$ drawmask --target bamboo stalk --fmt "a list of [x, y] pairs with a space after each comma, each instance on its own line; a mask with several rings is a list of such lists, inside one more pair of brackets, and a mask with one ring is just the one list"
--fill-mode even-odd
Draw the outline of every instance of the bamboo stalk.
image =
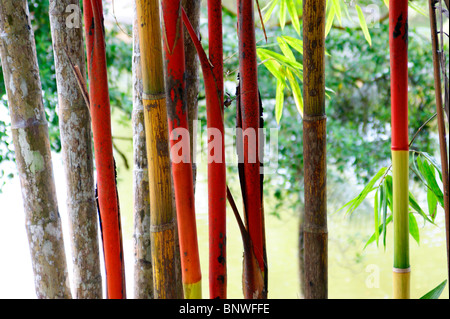
[[132, 69], [133, 81], [133, 111], [132, 115], [134, 170], [133, 168], [134, 219], [134, 299], [153, 299], [153, 274], [150, 233], [150, 194], [149, 185], [148, 162], [146, 144], [146, 137], [144, 107], [142, 97], [143, 87], [142, 78], [140, 45], [136, 5], [134, 2], [133, 45], [133, 65]]
[[[214, 70], [206, 54], [184, 10], [183, 11], [183, 20], [189, 35], [193, 41], [199, 57], [202, 68], [205, 85], [207, 116], [208, 140], [213, 140], [208, 145], [208, 199], [209, 221], [209, 261], [210, 299], [220, 298], [222, 299], [226, 298], [226, 204], [222, 201], [226, 195], [226, 169], [224, 145], [223, 99], [221, 102], [220, 91], [215, 77]], [[213, 149], [214, 155], [211, 154]]]
[[90, 103], [94, 143], [95, 161], [97, 172], [98, 198], [106, 272], [107, 290], [107, 297], [113, 299], [126, 299], [126, 294], [121, 225], [118, 197], [115, 176], [111, 128], [111, 115], [107, 75], [105, 43], [103, 28], [102, 0], [83, 0], [85, 26], [86, 30], [86, 39], [88, 70]]
[[[444, 202], [445, 221], [446, 229], [447, 255], [447, 261], [448, 275], [450, 279], [450, 275], [449, 228], [449, 212], [450, 208], [449, 197], [449, 172], [446, 135], [445, 122], [445, 118], [443, 108], [441, 81], [441, 77], [440, 58], [438, 52], [439, 48], [437, 30], [436, 13], [434, 5], [435, 1], [429, 0], [429, 11], [432, 46], [433, 60], [434, 78], [437, 114], [439, 140], [441, 161]], [[447, 7], [448, 5], [448, 0], [447, 1]]]
[[[201, 273], [198, 248], [195, 212], [195, 204], [192, 167], [190, 151], [190, 141], [187, 109], [185, 97], [185, 74], [184, 35], [182, 28], [182, 8], [180, 0], [163, 0], [161, 3], [162, 7], [164, 55], [166, 62], [166, 95], [171, 153], [172, 157], [172, 170], [174, 183], [178, 228], [184, 297], [188, 299], [201, 299]], [[181, 149], [181, 156], [178, 154]]]
[[[212, 80], [215, 85], [211, 85], [213, 92], [208, 92], [208, 94], [214, 94], [218, 96], [217, 103], [207, 103], [207, 115], [208, 141], [213, 137], [215, 146], [213, 158], [211, 160], [211, 146], [209, 146], [208, 153], [208, 185], [209, 237], [209, 270], [210, 298], [214, 299], [218, 298], [226, 300], [227, 292], [226, 288], [227, 282], [226, 253], [226, 173], [224, 138], [224, 103], [223, 59], [222, 0], [208, 0], [208, 22], [209, 44], [209, 60], [212, 65]], [[211, 67], [205, 63], [203, 69]], [[220, 159], [216, 154], [221, 151]], [[216, 139], [220, 138], [218, 145]]]
[[175, 251], [175, 223], [173, 213], [172, 191], [170, 165], [168, 130], [164, 78], [164, 73], [162, 55], [159, 5], [157, 0], [136, 0], [141, 50], [141, 58], [143, 85], [143, 97], [147, 146], [147, 155], [149, 162], [150, 203], [151, 208], [150, 223], [150, 230], [152, 250], [154, 292], [155, 298], [160, 299], [176, 298]]
[[243, 169], [245, 194], [244, 199], [246, 226], [253, 244], [254, 251], [260, 270], [265, 278], [266, 275], [266, 262], [264, 254], [265, 249], [264, 244], [264, 230], [262, 203], [260, 160], [259, 156], [260, 136], [259, 132], [260, 124], [260, 112], [257, 67], [254, 12], [254, 4], [252, 0], [238, 0], [238, 26], [239, 48], [240, 74], [240, 83], [239, 106], [241, 110], [243, 138]]
[[305, 299], [328, 299], [328, 246], [326, 181], [326, 128], [325, 95], [325, 16], [326, 0], [303, 0], [303, 33], [304, 49], [303, 53], [304, 61], [303, 83], [304, 99], [303, 130], [304, 173], [304, 196], [305, 200], [304, 229], [304, 263]]
[[[198, 98], [200, 81], [199, 80], [199, 62], [196, 49], [186, 29], [184, 29], [185, 43], [186, 86], [186, 100], [188, 111], [189, 132], [191, 137], [190, 144], [190, 149], [192, 161], [194, 192], [196, 188], [197, 164], [195, 159], [197, 148], [194, 137], [196, 133], [196, 129], [195, 124], [198, 119]], [[182, 6], [196, 34], [199, 35], [201, 8], [201, 0], [182, 0]]]
[[393, 206], [394, 242], [393, 295], [395, 299], [406, 299], [410, 297], [409, 230], [409, 198], [408, 183], [409, 163], [408, 150], [409, 152], [408, 129], [408, 27], [408, 0], [399, 0], [392, 3], [389, 8], [389, 35], [390, 43], [391, 87], [392, 141], [391, 141], [393, 168]]
[[58, 102], [62, 152], [67, 184], [67, 209], [70, 222], [73, 268], [74, 298], [79, 299], [102, 299], [102, 282], [101, 277], [98, 239], [97, 210], [94, 189], [93, 160], [89, 108], [84, 99], [72, 70], [72, 63], [84, 72], [86, 67], [84, 53], [83, 29], [78, 26], [67, 25], [67, 16], [66, 9], [70, 6], [78, 9], [77, 13], [81, 18], [81, 12], [78, 0], [63, 0], [59, 1], [51, 0], [49, 12], [58, 92]]
[[68, 275], [61, 222], [59, 214], [53, 172], [47, 122], [43, 105], [42, 90], [36, 53], [35, 39], [31, 25], [27, 0], [0, 0], [0, 55], [8, 100], [9, 111], [11, 116], [11, 128], [16, 160], [21, 186], [25, 217], [26, 228], [35, 282], [35, 290], [38, 298], [52, 299], [71, 298], [71, 294]]

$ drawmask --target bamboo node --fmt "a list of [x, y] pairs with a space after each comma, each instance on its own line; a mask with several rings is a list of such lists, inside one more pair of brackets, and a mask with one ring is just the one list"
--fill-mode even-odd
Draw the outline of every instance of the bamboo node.
[[310, 115], [304, 114], [303, 117], [303, 121], [308, 122], [314, 122], [324, 120], [328, 119], [327, 118], [327, 116], [325, 114], [321, 115]]
[[393, 271], [393, 272], [398, 273], [410, 273], [411, 271], [411, 267], [405, 268], [395, 268], [394, 266]]
[[166, 94], [165, 93], [153, 94], [148, 94], [144, 92], [142, 92], [142, 100], [144, 100], [151, 101], [164, 99], [166, 96]]
[[175, 225], [174, 219], [173, 218], [170, 222], [162, 224], [155, 225], [151, 225], [150, 228], [150, 232], [152, 233], [163, 232], [167, 230], [171, 230], [174, 229]]

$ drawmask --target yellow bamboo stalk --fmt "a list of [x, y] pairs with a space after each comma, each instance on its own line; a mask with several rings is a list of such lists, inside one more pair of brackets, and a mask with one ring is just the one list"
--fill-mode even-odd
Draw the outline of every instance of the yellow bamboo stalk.
[[394, 257], [393, 280], [393, 295], [394, 299], [410, 299], [410, 276], [411, 272], [410, 268], [409, 251], [409, 195], [408, 184], [409, 178], [408, 174], [409, 170], [409, 151], [393, 150], [392, 155], [393, 185], [393, 212], [394, 234]]
[[172, 196], [167, 113], [164, 80], [160, 26], [159, 5], [157, 0], [137, 0], [136, 4], [141, 54], [141, 60], [143, 87], [142, 99], [143, 99], [147, 149], [150, 198], [150, 229], [153, 269], [154, 295], [155, 299], [163, 299], [176, 298], [175, 237], [175, 229], [174, 210]]

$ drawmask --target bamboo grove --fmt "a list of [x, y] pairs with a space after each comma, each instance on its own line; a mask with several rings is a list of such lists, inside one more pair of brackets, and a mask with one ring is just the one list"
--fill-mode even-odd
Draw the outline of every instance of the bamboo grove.
[[[233, 194], [227, 182], [227, 161], [225, 147], [225, 109], [223, 7], [222, 0], [206, 0], [208, 40], [207, 48], [199, 33], [201, 0], [135, 0], [133, 31], [133, 111], [132, 116], [134, 160], [133, 188], [135, 247], [134, 278], [126, 278], [117, 175], [112, 134], [112, 118], [107, 64], [103, 1], [97, 0], [62, 0], [51, 0], [49, 13], [58, 93], [61, 138], [65, 177], [72, 182], [68, 190], [68, 210], [74, 269], [74, 288], [71, 294], [51, 159], [47, 122], [43, 106], [34, 35], [27, 0], [0, 0], [0, 53], [10, 111], [12, 133], [23, 197], [28, 240], [32, 258], [37, 298], [102, 299], [101, 256], [104, 263], [106, 299], [140, 298], [169, 299], [228, 299], [227, 222], [227, 207], [233, 214], [243, 242], [242, 289], [245, 299], [266, 299], [270, 297], [268, 252], [264, 206], [264, 152], [265, 144], [263, 106], [258, 75], [259, 66], [255, 25], [259, 23], [266, 34], [258, 0], [236, 0], [236, 28], [239, 65], [235, 101], [236, 148], [239, 194]], [[301, 116], [303, 133], [304, 215], [302, 225], [302, 243], [304, 250], [304, 298], [309, 299], [328, 299], [327, 152], [327, 117], [326, 113], [325, 40], [330, 27], [327, 0], [302, 0], [302, 45], [296, 47], [303, 59], [301, 73], [302, 91], [293, 89]], [[410, 299], [411, 271], [409, 251], [409, 209], [411, 201], [409, 192], [410, 144], [408, 131], [408, 0], [395, 0], [389, 6], [389, 40], [391, 87], [392, 217], [394, 227], [393, 298]], [[208, 279], [202, 277], [197, 227], [195, 142], [193, 125], [198, 113], [199, 76], [203, 79], [206, 101], [207, 147]], [[444, 180], [448, 180], [448, 161], [443, 108], [434, 1], [430, 0], [430, 10], [442, 173]], [[75, 7], [85, 28], [67, 28], [65, 15], [67, 6]], [[447, 237], [448, 255], [448, 182], [443, 182]], [[280, 7], [293, 5], [292, 1], [268, 1], [270, 11], [280, 2]], [[134, 280], [135, 292], [126, 291], [126, 280]], [[208, 281], [209, 293], [202, 291], [202, 280]], [[292, 6], [287, 8], [291, 14], [297, 13]]]

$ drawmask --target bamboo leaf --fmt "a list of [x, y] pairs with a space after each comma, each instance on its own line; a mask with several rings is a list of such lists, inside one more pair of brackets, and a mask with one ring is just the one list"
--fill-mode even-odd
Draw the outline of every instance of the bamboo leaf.
[[[386, 227], [392, 220], [392, 215], [386, 219], [385, 223], [379, 226], [379, 230], [380, 232], [384, 230], [383, 229], [387, 228]], [[372, 243], [376, 240], [376, 237], [375, 232], [369, 239], [366, 243], [363, 249], [365, 249], [368, 245]]]
[[355, 5], [355, 7], [357, 11], [360, 24], [364, 35], [366, 39], [370, 46], [372, 46], [371, 36], [370, 35], [365, 18], [361, 8], [360, 9], [359, 5]]
[[285, 81], [285, 79], [281, 72], [282, 66], [272, 57], [265, 53], [266, 52], [261, 50], [264, 50], [259, 48], [257, 50], [258, 57], [263, 61], [264, 66], [268, 69], [270, 73], [276, 77], [278, 81], [286, 82]]
[[301, 90], [298, 83], [295, 79], [290, 70], [286, 70], [287, 76], [287, 77], [289, 81], [296, 105], [297, 109], [301, 116], [303, 116], [303, 100]]
[[301, 54], [303, 54], [303, 41], [299, 39], [288, 36], [282, 36], [283, 39], [294, 49]]
[[369, 182], [363, 189], [359, 195], [358, 195], [356, 200], [350, 207], [347, 211], [348, 214], [353, 212], [363, 201], [367, 196], [368, 194], [374, 190], [374, 186], [377, 181], [384, 175], [387, 169], [386, 167], [382, 167], [378, 172]]
[[415, 151], [417, 153], [420, 155], [421, 155], [431, 163], [437, 170], [440, 176], [441, 182], [442, 180], [442, 170], [441, 165], [437, 162], [435, 158], [429, 154], [425, 152]]
[[439, 298], [447, 283], [447, 280], [444, 280], [443, 282], [420, 298], [421, 299], [437, 299]]
[[302, 35], [300, 33], [300, 24], [298, 14], [293, 0], [287, 0], [287, 7], [289, 14], [291, 17], [292, 24], [294, 28], [298, 35]]
[[427, 185], [435, 195], [439, 203], [443, 208], [444, 206], [444, 202], [443, 193], [438, 184], [436, 180], [435, 175], [432, 171], [433, 168], [426, 161], [422, 161], [420, 157], [418, 157], [417, 160], [419, 170], [422, 174], [426, 181]]
[[377, 246], [378, 246], [379, 238], [379, 233], [380, 235], [379, 228], [379, 203], [380, 201], [381, 203], [382, 199], [379, 201], [379, 196], [382, 197], [381, 192], [382, 194], [381, 190], [379, 195], [379, 190], [378, 188], [375, 194], [374, 205], [374, 217], [375, 233], [375, 237]]
[[303, 65], [296, 61], [292, 61], [290, 60], [286, 57], [285, 56], [273, 51], [265, 49], [259, 48], [258, 51], [263, 54], [274, 59], [281, 64], [288, 67], [292, 69], [292, 71], [297, 72], [298, 74], [298, 70], [303, 70]]
[[412, 209], [413, 209], [427, 221], [433, 224], [434, 224], [432, 220], [430, 220], [426, 214], [419, 205], [411, 192], [409, 192], [409, 204]]
[[283, 53], [285, 57], [292, 61], [296, 62], [296, 59], [292, 51], [289, 47], [288, 45], [283, 38], [279, 37], [277, 37], [277, 41], [279, 46]]
[[[436, 215], [438, 200], [434, 193], [431, 189], [427, 188], [427, 198], [428, 212], [429, 216], [432, 218], [433, 222], [436, 216]], [[433, 172], [434, 174], [434, 169]]]
[[[262, 11], [266, 11], [265, 16], [264, 14], [263, 22], [266, 23], [270, 18], [274, 9], [278, 3], [280, 1], [278, 0], [273, 0], [267, 4], [262, 10]], [[266, 10], [267, 8], [267, 12]]]
[[330, 8], [327, 14], [326, 21], [325, 32], [325, 36], [326, 38], [330, 31], [334, 21], [335, 11], [334, 6], [330, 6]]
[[276, 96], [275, 112], [277, 124], [279, 124], [280, 120], [282, 116], [283, 107], [284, 101], [284, 94], [285, 84], [281, 81], [277, 81]]
[[340, 25], [342, 25], [342, 13], [339, 0], [332, 0], [333, 3], [331, 4], [334, 6], [336, 14], [336, 16], [338, 19]]
[[280, 0], [279, 17], [280, 26], [282, 30], [284, 29], [286, 20], [286, 0]]
[[418, 6], [415, 2], [411, 1], [408, 1], [408, 4], [410, 8], [411, 8], [418, 13], [424, 16], [424, 17], [428, 17], [429, 16], [428, 13]]
[[383, 213], [383, 241], [384, 249], [386, 249], [387, 223], [387, 219], [393, 215], [387, 217], [387, 205], [392, 213], [393, 209], [393, 203], [392, 182], [392, 176], [387, 174], [384, 185], [385, 189], [386, 201], [387, 203], [386, 208]]
[[387, 195], [387, 191], [386, 180], [381, 186], [382, 197], [381, 204], [381, 211], [383, 220], [383, 224], [382, 232], [384, 233], [383, 242], [385, 248], [386, 246], [386, 240], [385, 242], [386, 234], [386, 229], [387, 209], [388, 202]]
[[415, 217], [413, 213], [410, 212], [409, 215], [409, 231], [411, 235], [416, 241], [419, 246], [420, 244], [420, 238], [418, 225]]

